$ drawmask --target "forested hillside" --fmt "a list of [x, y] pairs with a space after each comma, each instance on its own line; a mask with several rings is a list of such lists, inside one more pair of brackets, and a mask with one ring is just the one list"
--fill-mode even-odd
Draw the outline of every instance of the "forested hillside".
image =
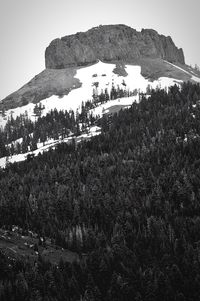
[[[120, 100], [121, 98], [125, 99], [137, 94], [137, 90], [133, 91], [128, 91], [124, 88], [115, 87], [113, 84], [109, 95], [107, 89], [101, 91], [99, 95], [95, 93], [97, 91], [94, 89], [91, 99], [84, 102], [82, 101], [80, 108], [75, 111], [71, 110], [56, 110], [58, 109], [51, 110], [42, 117], [42, 113], [45, 108], [41, 103], [34, 105], [32, 120], [26, 110], [24, 114], [21, 114], [15, 118], [11, 115], [5, 123], [5, 126], [0, 126], [0, 158], [12, 156], [18, 154], [23, 154], [28, 152], [32, 152], [37, 149], [43, 144], [60, 139], [61, 140], [70, 136], [78, 136], [83, 133], [88, 132], [93, 125], [96, 124], [100, 116], [94, 113], [95, 108], [99, 108], [107, 103], [114, 100], [119, 99], [118, 105], [120, 105]], [[0, 115], [5, 116], [5, 112], [0, 110]], [[62, 102], [62, 97], [60, 97], [60, 102]], [[126, 86], [125, 81], [122, 85]], [[94, 83], [98, 86], [98, 82]]]
[[38, 234], [38, 244], [48, 238], [55, 244], [78, 254], [78, 259], [71, 263], [60, 260], [59, 264], [50, 263], [39, 253], [38, 258], [33, 264], [28, 257], [14, 259], [2, 248], [0, 252], [0, 300], [34, 300], [39, 301], [62, 300], [103, 300], [143, 301], [178, 300], [200, 300], [200, 100], [200, 84], [183, 83], [182, 89], [176, 86], [170, 88], [168, 92], [164, 90], [152, 90], [150, 99], [143, 98], [138, 104], [134, 103], [131, 107], [113, 115], [105, 115], [98, 121], [103, 133], [86, 142], [57, 145], [55, 149], [21, 163], [15, 163], [0, 171], [0, 228], [10, 230], [14, 224], [19, 226], [25, 234], [30, 230]]

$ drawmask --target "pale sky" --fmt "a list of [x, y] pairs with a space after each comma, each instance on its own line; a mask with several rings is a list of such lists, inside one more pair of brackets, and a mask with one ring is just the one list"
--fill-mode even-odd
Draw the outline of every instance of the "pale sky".
[[115, 0], [7, 0], [0, 0], [0, 89], [0, 99], [2, 99], [19, 88], [37, 74], [41, 72], [45, 67], [44, 53], [46, 48], [52, 40], [69, 34], [73, 34], [79, 31], [84, 31], [101, 24], [125, 24], [140, 31], [143, 28], [151, 28], [156, 30], [161, 34], [170, 35], [177, 46], [183, 48], [185, 56], [186, 64], [200, 65], [200, 0]]

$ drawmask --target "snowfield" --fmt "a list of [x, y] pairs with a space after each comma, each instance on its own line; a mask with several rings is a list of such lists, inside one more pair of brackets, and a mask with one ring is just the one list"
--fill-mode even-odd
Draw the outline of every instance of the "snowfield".
[[[179, 84], [183, 81], [172, 78], [162, 77], [152, 82], [144, 78], [141, 74], [141, 67], [139, 66], [125, 65], [125, 70], [128, 76], [120, 76], [112, 71], [116, 68], [116, 64], [110, 64], [99, 61], [99, 62], [91, 66], [78, 69], [75, 77], [82, 83], [81, 87], [72, 90], [69, 94], [62, 97], [59, 97], [55, 95], [40, 101], [41, 106], [45, 108], [42, 111], [41, 117], [46, 115], [50, 111], [55, 109], [60, 110], [72, 110], [76, 112], [77, 108], [80, 112], [82, 103], [92, 99], [93, 94], [99, 95], [107, 89], [109, 95], [113, 85], [116, 89], [118, 87], [131, 92], [137, 89], [137, 91], [146, 93], [147, 87], [155, 88], [167, 88], [175, 84]], [[127, 97], [111, 100], [98, 106], [90, 111], [93, 115], [101, 117], [104, 113], [114, 112], [122, 108], [128, 108], [135, 102], [139, 102], [139, 92], [134, 96]], [[7, 163], [12, 163], [26, 160], [28, 154], [32, 154], [36, 156], [40, 153], [47, 151], [51, 148], [55, 148], [56, 145], [63, 142], [68, 143], [72, 140], [72, 136], [67, 138], [55, 140], [50, 139], [44, 143], [38, 143], [38, 149], [32, 152], [28, 152], [24, 154], [12, 155], [14, 156], [0, 158], [0, 167], [4, 169]], [[6, 111], [4, 116], [0, 115], [0, 127], [3, 129], [7, 121], [11, 116], [15, 119], [22, 114], [26, 114], [29, 119], [34, 122], [38, 118], [34, 113], [35, 104], [31, 103], [24, 106]], [[88, 139], [93, 136], [101, 134], [101, 129], [97, 127], [91, 127], [87, 132], [75, 138], [76, 142], [79, 142], [83, 139]], [[189, 74], [190, 73], [172, 64], [174, 66]], [[19, 139], [19, 143], [22, 138]]]
[[[56, 108], [58, 110], [69, 110], [71, 109], [75, 111], [81, 108], [82, 101], [85, 102], [92, 99], [93, 92], [100, 94], [103, 89], [104, 92], [106, 88], [110, 94], [113, 83], [116, 88], [119, 84], [119, 87], [131, 91], [137, 89], [141, 92], [146, 92], [147, 85], [153, 88], [159, 87], [160, 88], [166, 88], [177, 83], [181, 83], [181, 81], [171, 78], [162, 77], [152, 82], [144, 78], [141, 74], [141, 67], [139, 66], [126, 65], [125, 69], [128, 75], [124, 77], [118, 75], [113, 72], [116, 66], [115, 64], [110, 64], [99, 61], [99, 62], [91, 66], [86, 67], [78, 69], [75, 77], [81, 81], [82, 85], [80, 88], [74, 89], [67, 95], [62, 96], [64, 97], [59, 97], [55, 95], [40, 101], [41, 105], [45, 107], [43, 111], [41, 116], [45, 116], [48, 112]], [[12, 115], [14, 119], [21, 114], [27, 113], [28, 117], [34, 122], [37, 118], [34, 113], [35, 104], [31, 103], [24, 106], [9, 110], [5, 112], [5, 116], [0, 116], [0, 127], [4, 127], [8, 119]], [[128, 102], [127, 105], [130, 105], [130, 100], [127, 99]]]

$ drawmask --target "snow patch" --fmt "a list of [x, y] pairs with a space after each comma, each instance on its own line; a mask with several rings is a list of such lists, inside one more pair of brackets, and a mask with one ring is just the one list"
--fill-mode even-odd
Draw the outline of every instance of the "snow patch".
[[5, 168], [7, 163], [12, 163], [24, 161], [26, 160], [28, 155], [38, 156], [40, 152], [40, 154], [51, 149], [55, 149], [56, 145], [60, 144], [61, 143], [69, 143], [71, 142], [73, 138], [75, 139], [77, 143], [82, 141], [84, 139], [90, 139], [90, 138], [101, 134], [101, 128], [97, 126], [93, 126], [88, 129], [88, 133], [81, 134], [80, 136], [75, 137], [71, 137], [73, 136], [67, 138], [54, 140], [55, 139], [50, 139], [43, 143], [38, 143], [37, 148], [38, 146], [38, 149], [22, 154], [18, 154], [11, 156], [4, 157], [0, 158], [0, 168]]
[[122, 106], [129, 107], [135, 102], [139, 102], [139, 95], [135, 95], [137, 96], [126, 97], [113, 100], [107, 102], [102, 104], [95, 108], [91, 110], [90, 109], [90, 113], [94, 116], [98, 116], [98, 114], [101, 118], [103, 115], [104, 114], [109, 112], [109, 108], [113, 107], [114, 106]]
[[[189, 72], [180, 67], [173, 64], [167, 61], [164, 61], [167, 63], [180, 70], [189, 75], [190, 75], [192, 80], [200, 83], [200, 78], [196, 76], [195, 76]], [[191, 72], [193, 73], [192, 70]]]
[[[162, 77], [152, 83], [141, 75], [141, 66], [125, 65], [125, 69], [128, 75], [124, 77], [118, 75], [113, 72], [116, 66], [115, 64], [110, 64], [99, 61], [94, 65], [78, 69], [77, 71], [76, 78], [79, 79], [82, 84], [81, 88], [72, 89], [67, 96], [66, 94], [61, 98], [55, 95], [40, 101], [40, 104], [45, 107], [41, 112], [41, 116], [46, 116], [47, 113], [56, 108], [58, 110], [80, 110], [82, 102], [85, 102], [92, 99], [93, 92], [94, 93], [99, 95], [103, 90], [104, 93], [106, 88], [109, 94], [113, 85], [117, 87], [132, 91], [137, 89], [141, 92], [146, 92], [147, 86], [151, 86], [154, 89], [158, 87], [163, 88], [173, 85], [178, 82], [182, 82], [175, 79], [171, 78]], [[34, 114], [34, 110], [35, 104], [31, 103], [24, 106], [9, 110], [5, 112], [5, 116], [0, 116], [0, 127], [4, 128], [7, 121], [11, 116], [15, 119], [22, 114], [27, 114], [27, 117], [33, 121], [37, 120], [38, 117]], [[183, 68], [182, 70], [187, 73]], [[175, 67], [180, 68], [174, 65]]]

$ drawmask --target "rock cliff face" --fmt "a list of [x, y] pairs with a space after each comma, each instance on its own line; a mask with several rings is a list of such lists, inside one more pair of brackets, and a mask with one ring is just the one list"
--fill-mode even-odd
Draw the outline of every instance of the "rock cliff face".
[[158, 34], [155, 30], [149, 29], [144, 29], [140, 32], [137, 32], [136, 30], [124, 25], [106, 25], [93, 28], [84, 33], [82, 32], [76, 34], [53, 40], [47, 48], [45, 54], [45, 58], [46, 68], [55, 69], [62, 69], [71, 66], [80, 66], [89, 64], [101, 60], [105, 62], [114, 61], [135, 62], [135, 60], [145, 58], [159, 58], [164, 59], [172, 63], [176, 63], [185, 64], [183, 50], [177, 48], [171, 38]]

